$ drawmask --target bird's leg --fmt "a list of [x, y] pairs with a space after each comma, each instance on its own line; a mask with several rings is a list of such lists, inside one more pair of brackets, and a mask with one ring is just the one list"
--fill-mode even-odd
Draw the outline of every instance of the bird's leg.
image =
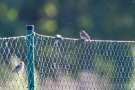
[[17, 71], [17, 73], [19, 77], [19, 73]]

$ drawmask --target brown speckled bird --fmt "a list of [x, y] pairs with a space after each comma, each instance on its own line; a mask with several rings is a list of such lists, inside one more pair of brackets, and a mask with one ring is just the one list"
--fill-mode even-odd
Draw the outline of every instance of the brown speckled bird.
[[90, 38], [88, 34], [83, 30], [82, 30], [78, 33], [80, 33], [80, 36], [83, 41], [90, 41]]

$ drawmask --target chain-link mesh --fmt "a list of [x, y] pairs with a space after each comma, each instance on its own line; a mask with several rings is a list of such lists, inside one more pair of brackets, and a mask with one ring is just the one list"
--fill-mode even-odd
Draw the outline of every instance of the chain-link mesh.
[[[54, 43], [55, 39], [52, 37], [41, 35], [36, 33], [35, 36], [35, 47], [34, 45], [35, 53], [35, 86], [35, 90], [134, 90], [135, 88], [135, 79], [134, 81], [135, 75], [134, 70], [135, 46], [135, 42], [129, 41], [105, 41], [93, 40], [90, 42], [84, 42], [80, 40], [77, 39], [65, 38], [63, 40], [59, 40], [57, 44]], [[27, 40], [25, 36], [21, 36], [23, 37], [5, 38], [0, 38], [0, 90], [28, 90], [28, 81], [27, 76], [28, 78], [27, 67], [27, 46], [26, 42]], [[21, 73], [17, 74], [12, 74], [12, 70], [18, 65], [18, 63], [22, 61], [25, 63], [24, 68], [24, 69]]]
[[64, 39], [59, 41], [57, 45], [54, 44], [54, 38], [52, 37], [43, 36], [38, 34], [36, 34], [35, 38], [36, 44], [35, 42], [36, 50], [35, 48], [36, 53], [35, 56], [36, 64], [35, 66], [39, 76], [38, 78], [39, 82], [38, 86], [40, 87], [40, 90], [130, 90], [135, 88], [134, 76], [134, 68], [135, 44], [134, 42], [118, 41], [99, 41], [97, 40], [89, 42], [82, 42], [81, 40], [69, 39]]
[[[26, 44], [26, 37], [24, 36], [20, 36], [22, 37], [16, 37], [4, 38], [0, 38], [0, 90], [27, 90], [27, 81], [26, 70], [24, 70], [19, 75], [17, 74], [13, 74], [12, 71], [18, 64], [19, 63], [22, 61], [26, 63], [27, 61]], [[26, 69], [26, 65], [23, 67]]]

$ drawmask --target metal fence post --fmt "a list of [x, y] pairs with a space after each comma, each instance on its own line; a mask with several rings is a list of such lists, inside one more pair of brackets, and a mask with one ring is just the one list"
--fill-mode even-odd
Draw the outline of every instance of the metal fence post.
[[27, 63], [28, 69], [27, 67], [28, 71], [28, 90], [34, 90], [34, 25], [26, 25], [27, 31], [26, 29], [27, 37], [27, 55], [28, 65]]

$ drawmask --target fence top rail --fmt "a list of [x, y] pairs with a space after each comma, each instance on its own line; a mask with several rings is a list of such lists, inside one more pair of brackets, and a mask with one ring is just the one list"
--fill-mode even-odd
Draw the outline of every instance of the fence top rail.
[[[131, 41], [117, 40], [96, 40], [92, 39], [91, 42], [130, 42], [135, 43], [135, 41]], [[23, 36], [22, 34], [22, 36], [8, 37], [0, 37], [0, 40], [12, 39], [25, 38], [25, 40], [27, 36], [32, 36], [30, 35]], [[52, 39], [56, 37], [52, 36], [44, 35], [33, 32], [35, 36], [36, 35], [41, 36], [41, 37], [45, 37], [52, 38]], [[71, 40], [76, 41], [81, 39], [72, 38], [62, 37], [66, 40]]]
[[13, 39], [24, 38], [25, 40], [27, 36], [30, 36], [36, 33], [34, 31], [33, 34], [28, 35], [24, 36], [25, 35], [20, 36], [10, 37], [0, 37], [0, 41], [1, 40]]
[[[95, 40], [93, 39], [89, 41], [94, 42], [135, 42], [135, 41], [130, 41], [118, 40]], [[48, 36], [40, 34], [35, 33], [35, 35], [42, 36], [42, 37], [55, 38], [54, 36]], [[66, 37], [62, 37], [67, 40], [71, 40], [76, 41], [81, 39], [71, 38], [66, 38], [68, 37], [64, 38]]]
[[0, 37], [0, 40], [11, 39], [24, 38], [26, 38], [26, 36], [17, 36], [15, 37]]

